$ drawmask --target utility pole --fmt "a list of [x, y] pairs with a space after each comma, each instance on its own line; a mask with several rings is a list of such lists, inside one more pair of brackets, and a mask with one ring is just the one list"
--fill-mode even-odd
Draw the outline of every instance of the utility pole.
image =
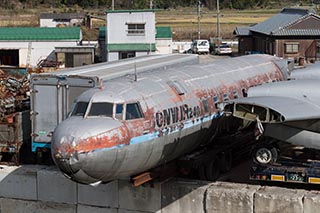
[[153, 0], [150, 0], [150, 9], [153, 9]]
[[112, 0], [112, 10], [114, 10], [114, 5], [115, 7], [114, 2], [115, 4], [114, 0]]
[[198, 1], [197, 9], [198, 19], [198, 38], [199, 40], [201, 36], [200, 35], [200, 11], [201, 1]]
[[220, 15], [219, 4], [219, 0], [217, 0], [217, 38], [220, 38]]

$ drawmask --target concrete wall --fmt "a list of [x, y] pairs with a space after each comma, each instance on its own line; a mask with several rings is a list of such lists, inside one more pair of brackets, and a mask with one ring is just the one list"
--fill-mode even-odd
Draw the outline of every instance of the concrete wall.
[[[115, 43], [119, 44], [124, 43], [155, 43], [155, 36], [156, 32], [155, 23], [155, 13], [150, 11], [151, 12], [139, 12], [107, 13], [107, 27], [108, 31], [107, 36], [107, 43]], [[128, 31], [128, 23], [134, 23], [139, 24], [137, 23], [145, 24], [145, 35], [128, 35], [127, 31]]]
[[172, 39], [156, 39], [156, 53], [161, 54], [171, 54], [172, 52]]
[[[32, 66], [36, 66], [39, 61], [39, 60], [47, 58], [50, 60], [55, 60], [55, 47], [76, 47], [78, 42], [74, 41], [41, 41], [32, 41], [31, 47], [30, 64]], [[7, 50], [14, 49], [19, 50], [19, 66], [23, 67], [25, 66], [27, 62], [28, 48], [28, 41], [23, 42], [13, 41], [12, 42], [8, 41], [3, 41], [5, 42], [0, 42], [0, 49], [9, 49]]]
[[315, 191], [300, 190], [275, 187], [262, 187], [258, 185], [239, 184], [223, 182], [217, 182], [213, 183], [195, 180], [177, 179], [172, 179], [162, 183], [148, 184], [138, 187], [134, 187], [126, 180], [120, 180], [96, 186], [84, 185], [78, 184], [67, 179], [55, 167], [35, 166], [28, 166], [14, 167], [0, 166], [0, 212], [16, 212], [20, 213], [43, 212], [53, 212], [82, 213], [89, 212], [98, 213], [102, 212], [111, 213], [147, 213], [151, 212], [164, 213], [192, 213], [196, 212], [203, 213], [207, 212], [226, 213], [275, 212], [291, 213], [300, 212], [317, 212], [320, 206], [320, 191]]

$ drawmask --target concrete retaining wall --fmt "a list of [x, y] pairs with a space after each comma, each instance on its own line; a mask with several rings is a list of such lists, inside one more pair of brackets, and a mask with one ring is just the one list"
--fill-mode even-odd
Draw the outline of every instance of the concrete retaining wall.
[[223, 182], [217, 182], [213, 183], [193, 180], [175, 179], [162, 183], [137, 187], [132, 187], [128, 180], [120, 180], [95, 186], [77, 184], [64, 177], [55, 167], [33, 166], [10, 167], [4, 166], [0, 166], [0, 212], [16, 212], [20, 213], [37, 212], [49, 212], [84, 213], [88, 212], [99, 213], [146, 213], [153, 212], [164, 213], [179, 212], [183, 213], [204, 212], [213, 212], [248, 213], [253, 212], [257, 213], [262, 212], [317, 212], [320, 207], [320, 191], [297, 190], [275, 187], [263, 187], [256, 185], [239, 184]]

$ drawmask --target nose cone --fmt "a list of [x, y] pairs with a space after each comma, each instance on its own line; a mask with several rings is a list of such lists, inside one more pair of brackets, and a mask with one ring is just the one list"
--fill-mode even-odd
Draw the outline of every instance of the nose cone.
[[[91, 159], [92, 155], [90, 153], [103, 148], [110, 148], [110, 146], [126, 143], [126, 135], [121, 133], [123, 129], [122, 123], [108, 118], [99, 118], [85, 119], [81, 117], [75, 116], [67, 119], [58, 125], [54, 132], [52, 140], [52, 156], [55, 163], [66, 176], [77, 182], [88, 184], [101, 181], [101, 172], [94, 170], [99, 162], [95, 162], [100, 159]], [[108, 170], [112, 172], [114, 171]]]

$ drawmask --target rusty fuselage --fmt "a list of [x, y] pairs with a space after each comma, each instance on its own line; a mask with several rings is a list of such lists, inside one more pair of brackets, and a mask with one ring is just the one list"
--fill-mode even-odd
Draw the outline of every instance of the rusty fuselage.
[[235, 58], [226, 59], [207, 64], [201, 64], [171, 68], [166, 70], [140, 73], [137, 77], [133, 76], [128, 76], [106, 81], [103, 88], [96, 88], [88, 90], [78, 97], [67, 119], [58, 125], [54, 132], [52, 142], [52, 155], [56, 164], [66, 176], [77, 182], [89, 184], [100, 181], [105, 182], [124, 177], [134, 175], [173, 160], [191, 151], [203, 143], [204, 134], [211, 133], [207, 130], [212, 126], [214, 119], [224, 115], [219, 110], [219, 104], [229, 99], [244, 97], [248, 88], [265, 83], [284, 80], [287, 78], [287, 63], [283, 60], [267, 55], [252, 55]]

